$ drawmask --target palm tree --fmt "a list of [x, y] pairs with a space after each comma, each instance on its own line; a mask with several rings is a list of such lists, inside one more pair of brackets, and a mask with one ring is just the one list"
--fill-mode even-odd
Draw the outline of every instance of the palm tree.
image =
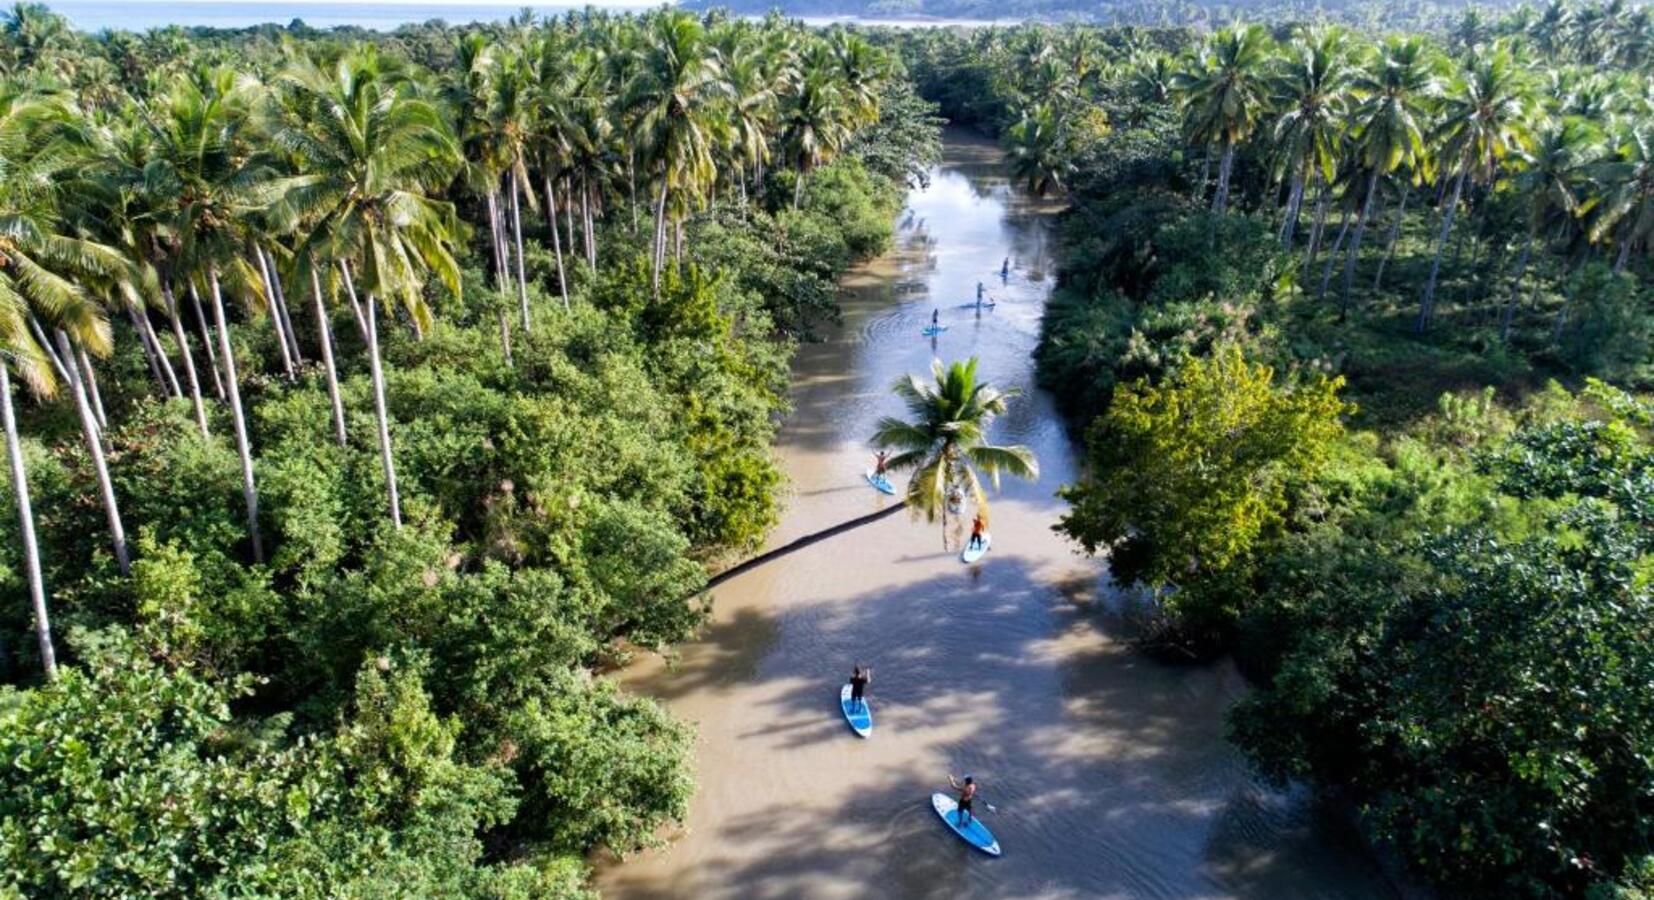
[[1267, 79], [1265, 67], [1270, 43], [1267, 32], [1259, 25], [1235, 25], [1212, 36], [1198, 53], [1191, 66], [1173, 79], [1173, 88], [1182, 103], [1185, 132], [1192, 143], [1206, 147], [1217, 145], [1220, 149], [1218, 180], [1212, 208], [1215, 213], [1226, 212], [1230, 180], [1236, 147], [1250, 135], [1266, 107]]
[[1441, 256], [1449, 236], [1466, 179], [1491, 184], [1506, 156], [1521, 152], [1528, 139], [1530, 97], [1527, 78], [1506, 46], [1500, 45], [1472, 62], [1447, 95], [1438, 135], [1443, 150], [1444, 169], [1453, 179], [1431, 270], [1414, 329], [1422, 333], [1432, 320]]
[[1164, 53], [1153, 53], [1135, 62], [1128, 84], [1131, 93], [1139, 102], [1152, 106], [1158, 106], [1167, 102], [1174, 97], [1176, 77], [1173, 58]]
[[1611, 144], [1612, 156], [1593, 167], [1593, 196], [1587, 201], [1591, 219], [1589, 234], [1592, 241], [1599, 241], [1611, 236], [1619, 246], [1613, 270], [1622, 271], [1635, 247], [1648, 247], [1654, 239], [1654, 127], [1643, 121], [1624, 126]]
[[[497, 71], [494, 48], [481, 32], [470, 32], [457, 42], [454, 63], [441, 89], [456, 120], [456, 129], [465, 158], [464, 181], [470, 191], [484, 198], [488, 212], [490, 253], [493, 258], [494, 288], [503, 296], [511, 290], [511, 278], [504, 224], [497, 190], [506, 164], [499, 150], [495, 124], [490, 118], [493, 80]], [[508, 366], [512, 365], [510, 318], [505, 309], [496, 309], [503, 359]]]
[[593, 200], [601, 196], [601, 188], [611, 173], [614, 127], [601, 103], [595, 98], [581, 98], [572, 108], [565, 125], [568, 144], [566, 172], [571, 191], [578, 184], [581, 229], [588, 271], [596, 271], [597, 251], [593, 213]]
[[[587, 92], [604, 98], [614, 128], [619, 135], [636, 135], [638, 109], [629, 102], [630, 91], [639, 74], [642, 58], [642, 30], [629, 19], [609, 23], [591, 35], [590, 45], [576, 68], [586, 70], [582, 74], [588, 84]], [[634, 140], [625, 140], [625, 169], [631, 219], [630, 226], [635, 235], [638, 225], [637, 168], [639, 151]]]
[[636, 135], [647, 148], [659, 179], [652, 258], [652, 288], [657, 292], [666, 249], [666, 218], [668, 199], [675, 192], [699, 198], [715, 178], [716, 106], [724, 90], [721, 64], [705, 37], [705, 30], [697, 18], [689, 13], [673, 10], [654, 15], [642, 48], [640, 68], [628, 91], [625, 107], [636, 112]]
[[[0, 181], [0, 299], [0, 422], [4, 428], [28, 584], [43, 667], [48, 678], [55, 676], [56, 666], [39, 552], [25, 470], [13, 408], [10, 378], [13, 371], [36, 396], [49, 397], [55, 390], [51, 349], [42, 332], [30, 327], [43, 317], [63, 340], [104, 355], [110, 348], [110, 328], [102, 310], [63, 274], [107, 273], [123, 267], [118, 252], [64, 233], [60, 227], [50, 185], [78, 158], [77, 148], [60, 137], [69, 112], [60, 102], [8, 93], [0, 97], [0, 157], [8, 161]], [[129, 566], [125, 536], [103, 456], [101, 437], [81, 398], [77, 405], [109, 521], [114, 552], [123, 574]], [[56, 360], [66, 381], [73, 358]]]
[[1023, 111], [1017, 122], [1007, 129], [1004, 141], [1014, 177], [1023, 182], [1030, 193], [1042, 198], [1054, 191], [1065, 190], [1067, 177], [1074, 171], [1073, 155], [1065, 123], [1050, 104], [1039, 103]]
[[731, 26], [720, 33], [720, 54], [723, 60], [728, 94], [725, 114], [729, 123], [728, 150], [734, 163], [732, 177], [737, 182], [742, 200], [746, 202], [748, 177], [757, 179], [769, 156], [769, 133], [775, 120], [778, 91], [768, 67], [770, 63], [759, 51], [745, 29]]
[[0, 16], [0, 32], [11, 52], [9, 62], [13, 72], [26, 70], [36, 65], [48, 54], [69, 45], [74, 37], [69, 24], [62, 16], [51, 11], [46, 4], [35, 2], [16, 2]]
[[178, 351], [198, 429], [205, 439], [210, 433], [192, 348], [186, 336], [176, 297], [163, 233], [175, 199], [151, 190], [144, 173], [154, 154], [148, 127], [131, 121], [114, 121], [92, 128], [88, 140], [96, 156], [66, 188], [63, 201], [67, 213], [83, 231], [116, 248], [127, 258], [136, 278], [115, 280], [108, 291], [120, 295], [140, 338], [154, 375], [177, 396], [183, 393], [161, 341], [150, 322], [149, 307], [159, 307], [167, 315]]
[[1424, 116], [1440, 88], [1434, 59], [1421, 37], [1389, 40], [1370, 65], [1353, 80], [1352, 91], [1360, 98], [1352, 114], [1352, 130], [1357, 162], [1368, 173], [1365, 197], [1347, 253], [1344, 268], [1340, 320], [1347, 316], [1355, 264], [1378, 194], [1380, 179], [1401, 168], [1418, 169], [1425, 159]]
[[1571, 220], [1581, 211], [1581, 191], [1585, 184], [1598, 142], [1596, 131], [1590, 123], [1576, 118], [1565, 118], [1546, 127], [1536, 140], [1532, 155], [1514, 180], [1518, 194], [1526, 198], [1528, 203], [1527, 232], [1500, 326], [1501, 341], [1507, 339], [1522, 282], [1527, 270], [1532, 248], [1540, 231], [1554, 215], [1559, 213]]
[[161, 99], [151, 125], [156, 157], [146, 168], [146, 181], [170, 201], [166, 229], [176, 244], [168, 249], [193, 293], [204, 288], [210, 300], [226, 396], [229, 401], [241, 471], [250, 542], [255, 561], [263, 562], [263, 545], [258, 519], [258, 498], [249, 436], [223, 295], [226, 282], [252, 305], [263, 301], [260, 279], [241, 252], [246, 224], [263, 206], [258, 189], [271, 172], [266, 155], [256, 150], [249, 113], [251, 83], [232, 71], [220, 70], [174, 80], [170, 93]]
[[414, 321], [430, 321], [422, 290], [427, 272], [434, 272], [455, 296], [460, 294], [459, 271], [451, 250], [459, 227], [452, 206], [432, 199], [425, 192], [451, 179], [461, 162], [460, 150], [444, 118], [435, 107], [381, 72], [374, 48], [364, 45], [351, 49], [327, 70], [304, 57], [292, 62], [282, 79], [299, 98], [299, 108], [316, 113], [305, 117], [307, 127], [286, 126], [276, 133], [277, 143], [298, 160], [303, 174], [281, 179], [272, 188], [283, 216], [313, 221], [300, 252], [300, 259], [340, 259], [347, 289], [354, 295], [355, 287], [347, 260], [359, 260], [378, 436], [392, 522], [400, 529], [401, 511], [390, 437], [377, 324], [378, 302], [400, 303]]
[[[67, 184], [71, 172], [85, 165], [90, 151], [83, 131], [74, 125], [74, 112], [59, 100], [41, 100], [7, 91], [0, 99], [0, 150], [8, 161], [0, 204], [5, 224], [0, 230], [0, 269], [37, 346], [69, 388], [104, 507], [114, 557], [122, 574], [129, 572], [130, 554], [123, 521], [104, 452], [103, 423], [87, 392], [95, 386], [87, 352], [104, 357], [111, 351], [110, 329], [102, 309], [72, 278], [131, 289], [138, 276], [117, 249], [73, 234], [61, 223], [60, 206], [50, 186]], [[16, 342], [0, 346], [16, 352]]]
[[1001, 473], [1030, 480], [1038, 478], [1038, 463], [1029, 449], [1021, 446], [997, 446], [985, 443], [992, 421], [1004, 413], [1016, 390], [1000, 391], [977, 379], [977, 359], [944, 367], [939, 360], [932, 362], [933, 384], [927, 384], [915, 375], [896, 380], [892, 390], [904, 400], [913, 419], [886, 417], [878, 423], [873, 439], [874, 445], [899, 451], [886, 462], [890, 468], [913, 470], [902, 502], [810, 534], [734, 566], [707, 580], [704, 591], [764, 564], [834, 536], [883, 519], [905, 508], [925, 513], [930, 522], [942, 517], [946, 544], [946, 512], [952, 490], [970, 493], [978, 509], [986, 516], [988, 504], [982, 482], [984, 474], [997, 489]]
[[809, 172], [826, 162], [849, 141], [857, 112], [854, 103], [846, 96], [828, 48], [817, 46], [804, 56], [796, 83], [784, 98], [780, 124], [782, 128], [781, 142], [798, 170], [794, 187], [793, 208], [800, 207], [804, 182]]
[[879, 112], [879, 96], [888, 77], [888, 64], [882, 54], [861, 36], [844, 30], [837, 30], [831, 34], [827, 46], [832, 58], [840, 93], [847, 108], [849, 119], [853, 125], [867, 125], [877, 121]]
[[575, 89], [574, 67], [556, 34], [549, 34], [531, 46], [529, 60], [535, 76], [530, 145], [540, 172], [544, 192], [545, 214], [556, 265], [559, 289], [565, 310], [569, 307], [568, 280], [557, 221], [556, 184], [572, 150], [570, 111]]
[[939, 359], [932, 362], [933, 383], [926, 383], [917, 376], [909, 375], [895, 382], [892, 390], [906, 403], [911, 419], [886, 417], [877, 424], [873, 439], [875, 446], [897, 450], [886, 464], [895, 471], [913, 470], [905, 494], [905, 501], [932, 521], [941, 520], [945, 529], [950, 495], [957, 490], [969, 494], [978, 510], [986, 514], [988, 504], [981, 477], [985, 474], [997, 490], [1001, 472], [1029, 480], [1038, 479], [1038, 464], [1029, 448], [1022, 446], [1000, 446], [986, 443], [991, 422], [1006, 411], [1007, 401], [1018, 393], [1013, 389], [1002, 392], [977, 378], [977, 358], [944, 366]]
[[14, 411], [9, 370], [15, 365], [26, 383], [34, 383], [38, 396], [50, 396], [53, 383], [50, 367], [46, 365], [43, 354], [24, 324], [26, 314], [23, 307], [14, 303], [15, 293], [0, 299], [5, 308], [0, 314], [0, 341], [4, 341], [6, 349], [0, 351], [0, 418], [4, 430], [11, 478], [19, 522], [19, 529], [39, 651], [45, 675], [49, 680], [56, 677], [56, 660], [30, 494]]
[[[527, 149], [531, 138], [532, 92], [536, 84], [535, 75], [518, 54], [502, 54], [495, 57], [485, 118], [492, 147], [491, 156], [503, 169], [507, 186], [503, 214], [509, 214], [516, 263], [515, 277], [519, 300], [521, 324], [525, 332], [530, 330], [530, 309], [527, 295], [520, 208], [528, 182]], [[489, 188], [497, 193], [497, 185], [491, 182]], [[526, 198], [533, 203], [532, 190]]]
[[1321, 183], [1332, 182], [1337, 169], [1350, 76], [1346, 33], [1337, 28], [1324, 28], [1300, 34], [1291, 45], [1273, 82], [1273, 100], [1283, 110], [1274, 127], [1274, 147], [1280, 168], [1290, 179], [1287, 207], [1280, 233], [1281, 244], [1290, 249], [1308, 180]]
[[1536, 45], [1542, 54], [1553, 58], [1558, 55], [1567, 42], [1575, 21], [1574, 7], [1566, 0], [1549, 0], [1545, 8], [1532, 26], [1531, 33]]

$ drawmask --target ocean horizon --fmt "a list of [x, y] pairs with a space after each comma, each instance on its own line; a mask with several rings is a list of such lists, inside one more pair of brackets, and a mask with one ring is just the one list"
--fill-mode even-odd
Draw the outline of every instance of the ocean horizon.
[[[214, 0], [47, 0], [48, 7], [67, 18], [75, 29], [91, 33], [113, 30], [140, 32], [168, 26], [238, 29], [270, 24], [285, 27], [297, 19], [316, 29], [355, 27], [385, 32], [438, 19], [453, 25], [507, 21], [526, 7], [547, 18], [586, 8], [638, 12], [673, 3], [615, 0], [591, 3], [505, 3], [422, 0], [408, 2], [303, 0], [245, 3]], [[820, 26], [844, 22], [873, 26], [912, 27], [981, 26], [1008, 23], [1015, 20], [998, 20], [858, 17], [850, 16], [799, 16], [806, 24]]]
[[77, 30], [93, 33], [108, 30], [143, 31], [173, 25], [186, 27], [241, 28], [270, 24], [286, 26], [296, 19], [319, 30], [347, 26], [383, 31], [440, 19], [452, 24], [484, 23], [508, 20], [526, 7], [547, 18], [590, 6], [597, 9], [639, 10], [661, 5], [623, 2], [591, 3], [480, 3], [458, 2], [328, 2], [324, 0], [277, 0], [273, 2], [243, 3], [202, 0], [46, 0], [49, 8], [67, 18]]

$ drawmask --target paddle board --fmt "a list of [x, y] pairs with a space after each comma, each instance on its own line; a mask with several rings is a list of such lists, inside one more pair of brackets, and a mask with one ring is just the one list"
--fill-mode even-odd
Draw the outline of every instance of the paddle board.
[[851, 698], [852, 686], [846, 683], [841, 689], [841, 708], [845, 717], [853, 731], [861, 738], [869, 738], [872, 730], [872, 721], [870, 709], [870, 705], [864, 700], [862, 704], [854, 704]]
[[963, 309], [975, 309], [977, 308], [992, 309], [995, 305], [997, 301], [990, 302], [986, 301], [980, 304], [972, 303], [961, 304], [956, 308]]
[[933, 808], [951, 830], [962, 839], [977, 849], [991, 856], [997, 857], [1001, 855], [1001, 849], [997, 841], [976, 815], [975, 809], [968, 824], [964, 829], [958, 826], [959, 816], [955, 799], [947, 794], [938, 792], [933, 794], [931, 799]]
[[984, 532], [981, 544], [973, 548], [967, 539], [966, 546], [960, 557], [962, 562], [968, 564], [977, 562], [989, 551], [992, 542], [991, 534]]
[[877, 490], [888, 495], [894, 495], [895, 491], [893, 486], [887, 477], [875, 474], [873, 470], [869, 469], [864, 471], [864, 477], [868, 482], [872, 486]]
[[934, 337], [947, 330], [949, 326], [943, 325], [939, 326], [928, 326], [921, 331], [922, 335], [927, 336]]

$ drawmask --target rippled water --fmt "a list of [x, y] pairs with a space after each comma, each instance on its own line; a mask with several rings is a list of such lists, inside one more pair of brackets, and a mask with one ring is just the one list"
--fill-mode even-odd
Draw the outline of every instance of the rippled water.
[[[943, 550], [941, 528], [899, 515], [819, 544], [732, 581], [717, 592], [714, 620], [673, 662], [644, 661], [622, 675], [629, 687], [656, 696], [699, 729], [695, 766], [699, 784], [686, 827], [665, 847], [604, 868], [599, 883], [611, 897], [1154, 897], [1351, 898], [1393, 896], [1374, 866], [1337, 827], [1317, 817], [1299, 795], [1276, 793], [1256, 781], [1224, 737], [1223, 714], [1246, 688], [1231, 666], [1169, 667], [1131, 652], [1112, 616], [1103, 564], [1083, 558], [1049, 529], [1064, 508], [1053, 492], [1075, 476], [1075, 454], [1047, 395], [1034, 387], [1031, 356], [1053, 268], [1052, 206], [1032, 202], [1011, 186], [994, 147], [953, 133], [929, 188], [912, 192], [895, 251], [858, 271], [848, 282], [843, 326], [798, 353], [793, 380], [794, 409], [778, 448], [793, 486], [787, 514], [772, 543], [778, 544], [889, 503], [863, 482], [875, 419], [902, 411], [887, 389], [898, 374], [925, 371], [934, 353], [946, 361], [976, 354], [986, 378], [1024, 391], [993, 437], [1034, 447], [1044, 468], [1038, 483], [1008, 482], [993, 504], [993, 551], [975, 568]], [[978, 856], [942, 827], [927, 803], [949, 773], [974, 773], [997, 813], [982, 812], [1005, 850], [1000, 860]], [[874, 665], [872, 740], [853, 737], [838, 711], [838, 688], [856, 661]], [[990, 311], [964, 310], [980, 280], [1000, 303]], [[918, 334], [936, 307], [950, 329], [933, 343]], [[998, 268], [1008, 255], [1014, 271], [1002, 282]]]

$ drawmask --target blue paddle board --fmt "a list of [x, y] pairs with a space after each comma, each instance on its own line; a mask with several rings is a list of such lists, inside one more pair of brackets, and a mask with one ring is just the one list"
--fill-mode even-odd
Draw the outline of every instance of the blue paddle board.
[[963, 563], [970, 564], [978, 561], [990, 550], [992, 541], [991, 534], [984, 532], [981, 544], [975, 547], [971, 546], [968, 539], [960, 557]]
[[851, 700], [852, 686], [846, 683], [841, 689], [841, 708], [845, 717], [853, 731], [861, 738], [867, 738], [871, 736], [872, 724], [870, 706], [864, 699], [860, 705]]
[[868, 482], [872, 486], [877, 490], [888, 495], [894, 495], [895, 491], [893, 486], [887, 477], [877, 474], [872, 470], [865, 470], [864, 477]]
[[977, 849], [991, 856], [997, 857], [1001, 855], [999, 843], [982, 823], [973, 810], [969, 823], [963, 829], [958, 825], [959, 815], [955, 799], [947, 794], [938, 792], [933, 794], [931, 799], [933, 808], [951, 830], [962, 839]]
[[921, 331], [924, 336], [934, 337], [947, 330], [949, 326], [943, 325], [938, 326], [928, 326]]

